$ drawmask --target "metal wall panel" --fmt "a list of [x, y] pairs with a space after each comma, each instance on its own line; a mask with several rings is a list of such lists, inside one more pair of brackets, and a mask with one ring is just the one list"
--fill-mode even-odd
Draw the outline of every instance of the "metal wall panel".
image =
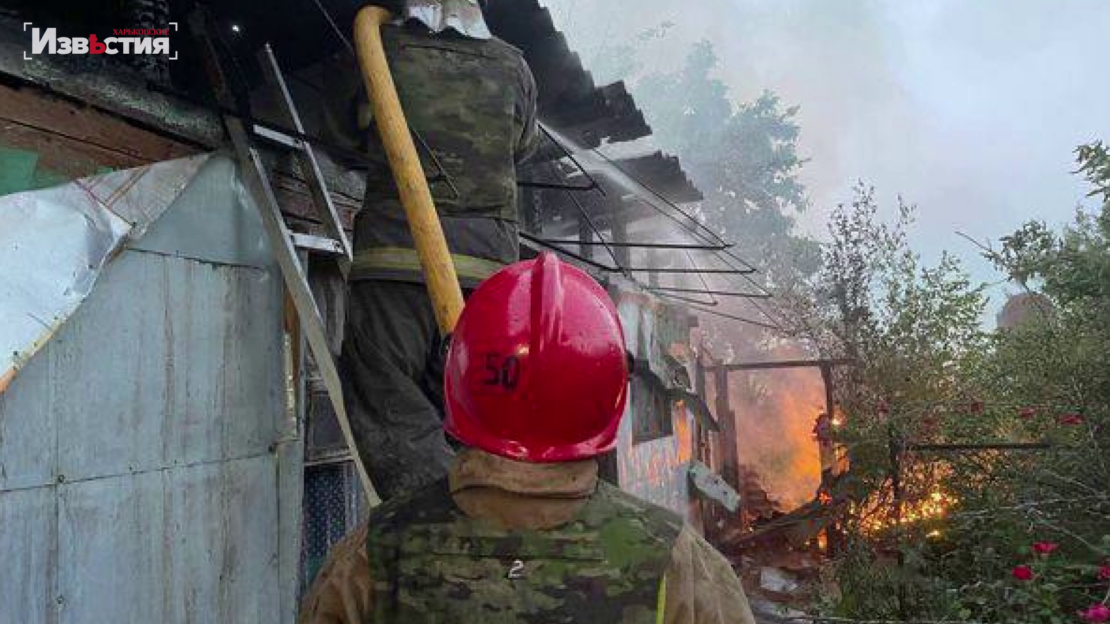
[[[197, 193], [187, 189], [152, 228], [143, 249], [127, 249], [108, 267], [91, 295], [51, 341], [28, 364], [0, 399], [0, 562], [0, 622], [293, 622], [295, 616], [303, 451], [300, 428], [287, 406], [282, 322], [283, 290], [278, 272], [262, 263], [226, 264], [243, 251], [220, 248], [245, 238], [258, 248], [264, 235], [228, 180], [229, 160], [212, 158], [219, 175], [198, 175], [191, 184], [210, 185]], [[211, 227], [237, 231], [234, 237], [196, 241], [211, 228], [180, 228], [182, 214], [215, 220]], [[163, 249], [157, 241], [174, 241]]]
[[41, 351], [31, 359], [21, 374], [18, 383], [13, 381], [11, 389], [0, 396], [0, 492], [46, 485], [54, 482], [54, 470], [56, 465], [55, 414], [53, 407], [53, 359]]
[[52, 404], [58, 421], [59, 470], [62, 475], [90, 478], [262, 453], [274, 441], [280, 421], [275, 413], [260, 419], [259, 408], [281, 409], [283, 386], [279, 386], [282, 362], [280, 298], [274, 287], [275, 278], [262, 271], [178, 259], [155, 254], [127, 252], [111, 266], [112, 280], [104, 282], [76, 314], [72, 328], [67, 327], [51, 355], [57, 364]]
[[104, 622], [280, 622], [280, 603], [275, 565], [277, 558], [276, 492], [272, 461], [266, 456], [66, 484], [60, 487], [59, 570], [60, 624], [100, 624]]
[[56, 501], [52, 490], [45, 488], [28, 489], [0, 492], [0, 563], [0, 623], [36, 623], [53, 621], [56, 551], [52, 546], [56, 537]]
[[[202, 259], [208, 262], [265, 268], [276, 266], [264, 236], [260, 238], [261, 218], [256, 209], [227, 209], [229, 198], [239, 202], [243, 200], [235, 162], [226, 157], [216, 156], [208, 160], [197, 174], [192, 184], [183, 191], [174, 209], [160, 217], [157, 228], [147, 232], [141, 239], [130, 243], [129, 248], [151, 251], [185, 258]], [[229, 189], [235, 189], [234, 197], [229, 197]]]

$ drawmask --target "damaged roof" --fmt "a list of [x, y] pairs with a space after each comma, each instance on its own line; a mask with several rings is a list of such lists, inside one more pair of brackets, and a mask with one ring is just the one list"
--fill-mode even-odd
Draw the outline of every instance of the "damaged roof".
[[[651, 135], [651, 130], [623, 82], [599, 86], [555, 26], [550, 11], [536, 0], [491, 1], [487, 19], [494, 33], [523, 50], [538, 83], [540, 116], [548, 125], [585, 150], [635, 141]], [[2, 56], [12, 62], [2, 63], [4, 72], [63, 91], [68, 95], [207, 146], [220, 144], [219, 118], [195, 102], [178, 101], [171, 93], [186, 90], [200, 100], [207, 87], [194, 83], [194, 63], [178, 63], [172, 67], [185, 73], [174, 78], [176, 89], [162, 93], [143, 88], [138, 81], [124, 80], [130, 72], [121, 70], [117, 81], [114, 72], [82, 71], [78, 63], [62, 68], [51, 62], [22, 63], [19, 51], [23, 38], [17, 30], [3, 41], [9, 48]], [[218, 7], [223, 20], [243, 26], [241, 50], [249, 56], [248, 47], [270, 40], [288, 72], [328, 56], [343, 48], [336, 31], [329, 26], [315, 4], [298, 0], [276, 0], [264, 9], [258, 3], [232, 0]], [[615, 166], [635, 179], [650, 181], [651, 187], [672, 202], [685, 203], [702, 198], [683, 170], [677, 158], [657, 151], [632, 154], [626, 151], [614, 159]], [[341, 0], [323, 0], [339, 27], [350, 23], [358, 3]], [[50, 0], [36, 7], [36, 18], [65, 24], [58, 1]], [[106, 86], [130, 81], [132, 89], [118, 88], [115, 94], [104, 93]], [[188, 58], [191, 51], [183, 40], [182, 54]], [[353, 198], [361, 194], [359, 189], [346, 189]], [[18, 29], [18, 21], [11, 14], [12, 30]], [[183, 117], [190, 122], [183, 127], [176, 122]], [[46, 14], [59, 16], [51, 21]]]
[[[571, 50], [564, 35], [556, 28], [549, 10], [536, 0], [500, 0], [489, 3], [486, 14], [488, 24], [495, 35], [522, 50], [539, 84], [539, 108], [541, 117], [549, 124], [584, 147], [597, 147], [605, 141], [616, 142], [631, 141], [651, 134], [651, 128], [622, 82], [599, 86], [584, 67], [578, 54]], [[312, 0], [274, 0], [264, 3], [242, 0], [231, 0], [212, 6], [225, 22], [242, 26], [236, 37], [249, 47], [256, 47], [267, 41], [273, 45], [284, 67], [293, 69], [308, 66], [344, 49], [340, 34], [349, 39], [355, 14], [361, 3], [350, 0], [320, 0], [337, 27], [332, 26]]]
[[611, 142], [630, 141], [651, 134], [651, 129], [622, 81], [600, 87], [595, 84], [591, 73], [584, 68], [578, 54], [570, 49], [564, 36], [554, 25], [549, 9], [540, 5], [538, 0], [515, 0], [511, 2], [493, 2], [487, 12], [487, 20], [492, 31], [499, 37], [522, 50], [539, 84], [539, 109], [541, 117], [549, 124], [585, 147], [598, 147], [604, 139]]

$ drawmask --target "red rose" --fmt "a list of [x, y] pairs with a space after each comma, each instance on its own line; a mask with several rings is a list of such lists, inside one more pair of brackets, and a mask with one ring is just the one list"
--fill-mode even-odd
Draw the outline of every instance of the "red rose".
[[1032, 550], [1039, 555], [1048, 555], [1055, 551], [1058, 547], [1058, 543], [1048, 542], [1037, 542], [1032, 545]]
[[1099, 568], [1098, 578], [1101, 580], [1110, 580], [1110, 564], [1104, 564]]
[[1095, 623], [1101, 623], [1110, 621], [1110, 608], [1103, 604], [1097, 603], [1089, 606], [1086, 610], [1077, 613], [1084, 621]]
[[1084, 423], [1084, 419], [1081, 415], [1073, 413], [1069, 413], [1067, 414], [1063, 414], [1057, 417], [1057, 422], [1059, 425], [1072, 426], [1081, 425]]
[[1012, 574], [1014, 578], [1020, 581], [1029, 581], [1034, 578], [1034, 574], [1032, 568], [1026, 565], [1017, 565], [1012, 570]]
[[1037, 414], [1037, 409], [1033, 407], [1024, 407], [1019, 412], [1019, 417], [1025, 419], [1029, 419], [1033, 417]]

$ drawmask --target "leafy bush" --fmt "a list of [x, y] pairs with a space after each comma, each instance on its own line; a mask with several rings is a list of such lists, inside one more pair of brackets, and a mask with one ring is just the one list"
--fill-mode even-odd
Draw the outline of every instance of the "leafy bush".
[[[859, 364], [841, 375], [838, 396], [849, 423], [837, 435], [849, 450], [852, 469], [841, 490], [853, 499], [844, 522], [848, 545], [833, 563], [839, 591], [819, 606], [825, 613], [864, 619], [936, 619], [1037, 624], [1110, 621], [1110, 333], [1110, 156], [1102, 144], [1079, 147], [1079, 169], [1104, 203], [1097, 214], [1079, 212], [1074, 222], [1057, 234], [1041, 223], [1029, 223], [1002, 240], [1001, 248], [984, 253], [1030, 296], [1031, 309], [1010, 327], [987, 333], [978, 322], [983, 303], [980, 289], [970, 284], [956, 263], [946, 256], [936, 267], [923, 267], [907, 246], [905, 228], [913, 213], [903, 206], [895, 225], [877, 224], [873, 193], [860, 187], [856, 202], [835, 212], [816, 304], [799, 312], [800, 322], [830, 355], [851, 357]], [[953, 451], [951, 444], [974, 445]]]

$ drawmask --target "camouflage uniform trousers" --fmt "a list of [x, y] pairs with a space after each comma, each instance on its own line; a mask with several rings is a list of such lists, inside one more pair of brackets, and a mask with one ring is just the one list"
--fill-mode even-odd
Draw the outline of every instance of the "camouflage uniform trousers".
[[446, 344], [440, 334], [425, 286], [419, 283], [381, 280], [360, 280], [350, 284], [347, 326], [341, 357], [346, 405], [359, 454], [379, 495], [385, 500], [412, 491], [445, 476], [455, 452], [443, 433], [443, 369]]

